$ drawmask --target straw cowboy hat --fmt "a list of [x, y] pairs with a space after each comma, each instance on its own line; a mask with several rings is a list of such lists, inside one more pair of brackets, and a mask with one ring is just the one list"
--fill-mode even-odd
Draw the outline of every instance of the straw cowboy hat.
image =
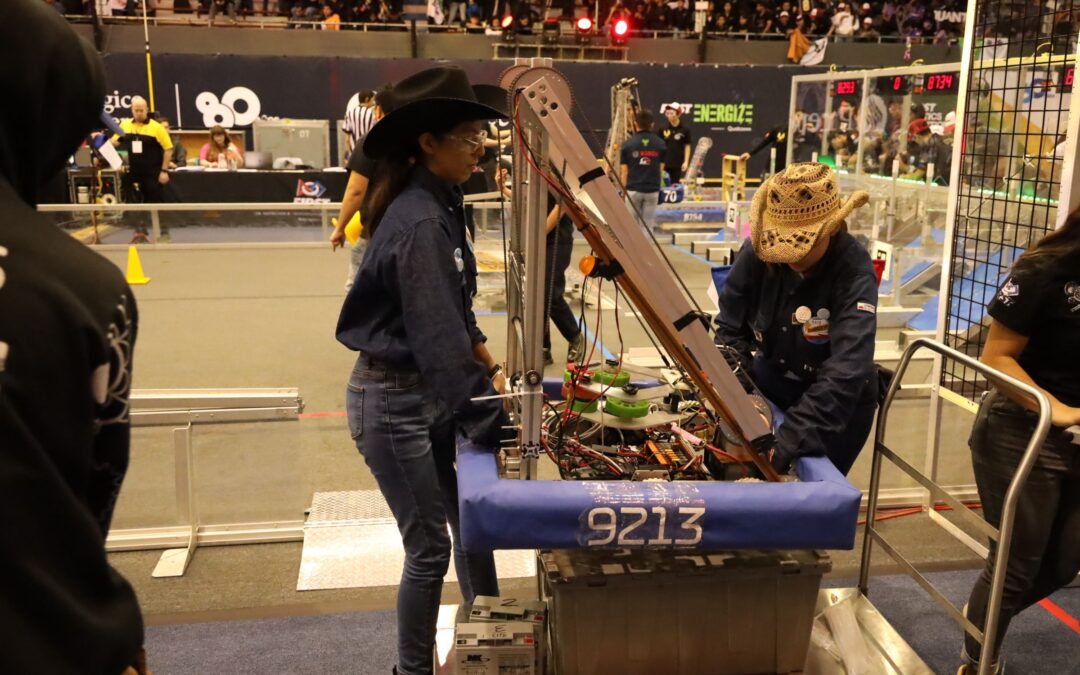
[[759, 259], [771, 263], [797, 263], [806, 256], [822, 234], [831, 234], [837, 231], [844, 220], [854, 209], [867, 203], [869, 195], [862, 191], [855, 192], [845, 201], [841, 200], [835, 173], [827, 166], [817, 163], [795, 163], [766, 180], [754, 195], [751, 206], [751, 242]]
[[498, 119], [506, 119], [507, 94], [505, 90], [491, 85], [471, 85], [464, 71], [454, 67], [435, 67], [417, 73], [398, 82], [389, 93], [391, 111], [373, 126], [364, 140], [363, 153], [374, 160], [385, 156], [411, 136], [419, 135], [435, 120], [449, 118], [464, 121]]

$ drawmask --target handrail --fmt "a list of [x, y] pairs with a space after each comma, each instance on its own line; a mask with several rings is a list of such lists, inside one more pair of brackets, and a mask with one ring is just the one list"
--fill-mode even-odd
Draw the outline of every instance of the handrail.
[[[872, 547], [875, 540], [954, 617], [963, 628], [983, 645], [978, 675], [989, 675], [996, 655], [996, 636], [999, 623], [1005, 575], [1009, 557], [1017, 502], [1051, 427], [1051, 406], [1046, 394], [1030, 385], [991, 367], [970, 356], [927, 338], [917, 338], [906, 348], [880, 409], [878, 416], [859, 580], [860, 593], [867, 594]], [[882, 458], [887, 457], [921, 482], [941, 488], [906, 463], [896, 462], [894, 454], [884, 444], [889, 409], [901, 386], [901, 382], [914, 353], [923, 348], [930, 349], [945, 358], [954, 360], [980, 373], [995, 385], [1003, 385], [1021, 392], [1037, 402], [1040, 410], [1037, 425], [1006, 493], [998, 535], [998, 542], [991, 583], [990, 595], [983, 630], [980, 635], [971, 622], [934, 588], [876, 531], [874, 523], [881, 481]]]

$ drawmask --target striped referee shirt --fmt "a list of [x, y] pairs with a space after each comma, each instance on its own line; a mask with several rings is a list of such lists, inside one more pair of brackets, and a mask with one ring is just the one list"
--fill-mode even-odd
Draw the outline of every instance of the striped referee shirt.
[[360, 141], [368, 132], [375, 123], [374, 112], [373, 106], [368, 106], [358, 105], [351, 108], [346, 112], [343, 127], [344, 131], [352, 137], [354, 145]]

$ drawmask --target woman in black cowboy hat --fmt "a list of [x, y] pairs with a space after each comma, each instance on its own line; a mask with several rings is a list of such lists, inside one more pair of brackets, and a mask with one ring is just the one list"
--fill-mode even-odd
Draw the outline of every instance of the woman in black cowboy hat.
[[496, 448], [507, 433], [508, 417], [499, 400], [473, 401], [502, 388], [502, 376], [485, 346], [472, 309], [477, 272], [459, 186], [471, 176], [484, 152], [485, 120], [507, 117], [504, 112], [480, 101], [506, 100], [504, 92], [494, 87], [472, 87], [461, 69], [441, 67], [425, 70], [399, 82], [393, 89], [393, 111], [377, 123], [365, 139], [363, 152], [377, 162], [376, 176], [365, 200], [367, 250], [356, 280], [344, 303], [336, 330], [339, 341], [360, 353], [347, 389], [348, 422], [351, 434], [396, 518], [407, 556], [398, 595], [399, 674], [414, 675], [430, 673], [442, 583], [452, 553], [447, 523], [454, 533], [453, 554], [462, 594], [468, 603], [477, 595], [499, 595], [492, 554], [467, 554], [460, 547], [455, 469], [456, 435], [461, 432], [474, 442]]

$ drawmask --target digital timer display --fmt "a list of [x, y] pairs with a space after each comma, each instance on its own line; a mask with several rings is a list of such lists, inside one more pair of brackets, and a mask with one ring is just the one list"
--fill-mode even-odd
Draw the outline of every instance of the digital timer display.
[[1062, 84], [1062, 88], [1071, 91], [1073, 85], [1074, 71], [1074, 67], [1069, 67], [1064, 69], [1061, 80]]
[[857, 94], [858, 80], [842, 80], [836, 82], [836, 96], [848, 96]]
[[881, 77], [876, 80], [876, 88], [879, 94], [886, 96], [897, 95], [904, 96], [910, 91], [911, 77], [903, 75], [896, 75]]
[[958, 84], [957, 74], [952, 73], [927, 75], [925, 82], [925, 90], [928, 92], [934, 91], [939, 92], [951, 92], [955, 90]]

